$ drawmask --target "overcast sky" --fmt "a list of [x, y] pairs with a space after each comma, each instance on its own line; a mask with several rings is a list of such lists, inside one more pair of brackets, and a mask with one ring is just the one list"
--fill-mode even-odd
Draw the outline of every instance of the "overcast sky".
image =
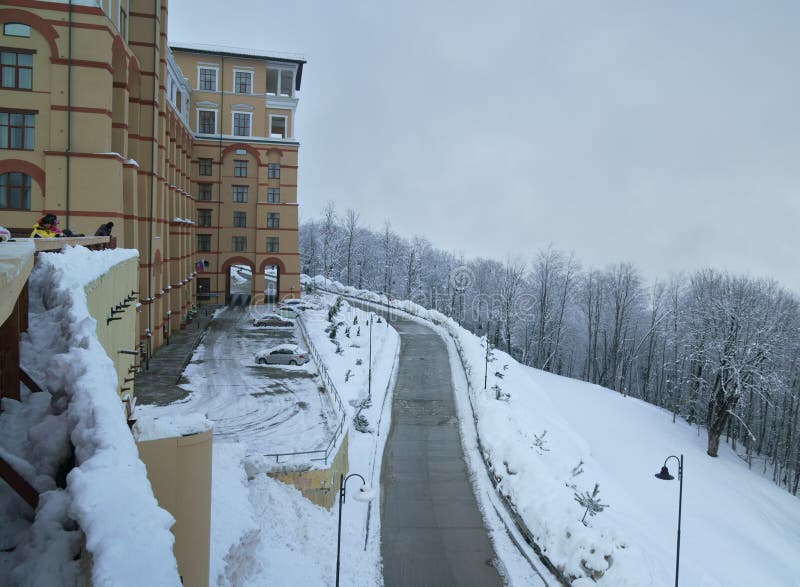
[[529, 259], [547, 244], [575, 253], [585, 265], [600, 267], [619, 261], [632, 261], [649, 278], [705, 266], [773, 278], [800, 293], [800, 1], [656, 1], [383, 2], [170, 0], [170, 40], [302, 53], [308, 61], [303, 75], [296, 133], [301, 143], [299, 192], [302, 219], [316, 218], [327, 201], [333, 200], [339, 209], [356, 208], [364, 223], [378, 229], [387, 218], [401, 236], [425, 235], [435, 245], [471, 256], [490, 256], [501, 260], [514, 253]]

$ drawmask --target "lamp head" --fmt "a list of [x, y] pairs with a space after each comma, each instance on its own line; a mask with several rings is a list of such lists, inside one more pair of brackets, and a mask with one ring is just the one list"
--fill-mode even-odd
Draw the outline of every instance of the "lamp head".
[[666, 466], [662, 466], [661, 471], [653, 476], [657, 478], [663, 480], [672, 480], [675, 478], [669, 472], [668, 468]]
[[353, 497], [354, 500], [361, 502], [369, 502], [373, 500], [376, 496], [376, 492], [367, 485], [363, 485]]

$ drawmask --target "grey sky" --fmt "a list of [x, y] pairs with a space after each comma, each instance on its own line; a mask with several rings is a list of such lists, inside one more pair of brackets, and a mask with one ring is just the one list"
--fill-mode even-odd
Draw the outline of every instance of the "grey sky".
[[301, 143], [300, 193], [302, 218], [316, 217], [328, 200], [360, 210], [362, 221], [377, 229], [387, 218], [402, 236], [426, 235], [435, 245], [472, 256], [503, 258], [510, 253], [530, 258], [547, 243], [574, 253], [587, 265], [601, 267], [617, 261], [632, 261], [650, 278], [704, 266], [773, 277], [800, 293], [800, 113], [800, 3], [795, 1], [553, 2], [286, 2], [175, 0], [170, 1], [170, 39], [303, 53], [307, 59], [296, 130]]

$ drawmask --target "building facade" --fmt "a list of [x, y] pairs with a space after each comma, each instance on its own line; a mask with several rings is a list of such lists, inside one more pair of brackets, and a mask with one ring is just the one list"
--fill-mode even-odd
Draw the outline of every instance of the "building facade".
[[113, 220], [118, 246], [140, 250], [138, 290], [139, 307], [138, 336], [147, 355], [163, 343], [172, 331], [186, 325], [198, 297], [221, 301], [230, 291], [230, 267], [245, 265], [253, 272], [251, 294], [271, 293], [282, 298], [299, 294], [297, 179], [298, 142], [294, 139], [294, 121], [304, 60], [194, 47], [169, 48], [167, 0], [81, 0], [65, 1], [5, 0], [0, 7], [2, 74], [0, 78], [0, 225], [20, 231], [29, 230], [43, 213], [57, 214], [61, 228], [92, 235], [100, 224]]

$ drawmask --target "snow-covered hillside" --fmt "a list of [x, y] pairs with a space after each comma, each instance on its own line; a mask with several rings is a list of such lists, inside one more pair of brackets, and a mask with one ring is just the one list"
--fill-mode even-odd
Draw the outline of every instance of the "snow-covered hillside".
[[[508, 497], [545, 554], [576, 585], [601, 585], [617, 587], [667, 586], [674, 583], [678, 496], [678, 481], [667, 482], [654, 478], [667, 456], [684, 454], [685, 463], [680, 584], [698, 586], [800, 585], [800, 501], [754, 472], [724, 445], [717, 459], [706, 456], [706, 437], [681, 420], [673, 424], [671, 413], [607, 389], [525, 367], [505, 353], [493, 349], [489, 354], [487, 390], [483, 390], [486, 365], [486, 343], [447, 317], [409, 302], [399, 301], [316, 278], [316, 285], [406, 312], [430, 324], [451, 344], [454, 373], [463, 359], [469, 384], [454, 374], [457, 392], [472, 402], [462, 402], [462, 421], [467, 422], [473, 410], [484, 458], [498, 480], [498, 490]], [[576, 494], [591, 493], [597, 483], [599, 500], [610, 507], [581, 523], [585, 509], [575, 501]], [[465, 440], [465, 450], [475, 454], [479, 447]], [[676, 461], [670, 460], [670, 471], [677, 477]]]

